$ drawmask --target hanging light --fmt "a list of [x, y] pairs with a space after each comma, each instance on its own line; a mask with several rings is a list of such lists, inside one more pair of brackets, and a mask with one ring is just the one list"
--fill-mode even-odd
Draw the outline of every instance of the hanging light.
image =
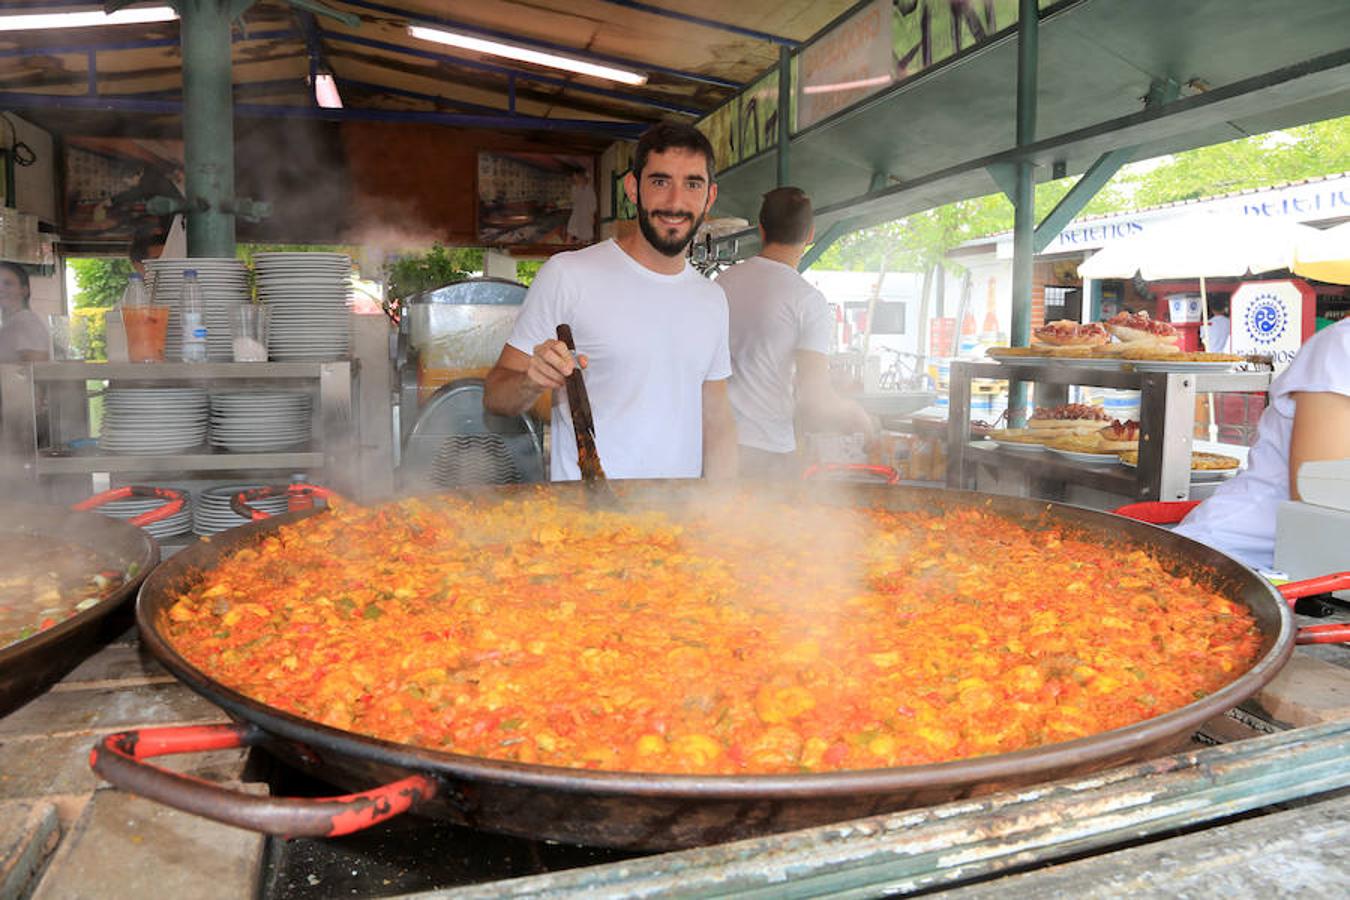
[[89, 27], [131, 24], [147, 24], [171, 21], [178, 18], [177, 13], [169, 6], [154, 6], [119, 10], [111, 13], [95, 10], [47, 12], [0, 13], [0, 31], [15, 31]]
[[333, 109], [343, 109], [343, 103], [334, 76], [327, 72], [317, 72], [314, 78], [314, 93], [316, 102], [319, 107]]
[[411, 37], [468, 50], [633, 85], [644, 85], [648, 80], [645, 74], [487, 39], [436, 28], [412, 25], [407, 30]]

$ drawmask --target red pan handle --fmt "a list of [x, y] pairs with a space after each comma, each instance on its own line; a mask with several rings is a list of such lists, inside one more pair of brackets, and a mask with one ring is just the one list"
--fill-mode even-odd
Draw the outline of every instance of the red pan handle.
[[181, 511], [186, 503], [185, 493], [170, 488], [134, 485], [110, 489], [71, 506], [74, 511], [91, 511], [109, 502], [133, 497], [146, 499], [159, 498], [168, 501], [162, 506], [127, 520], [129, 524], [139, 527], [165, 519]]
[[243, 491], [231, 497], [231, 508], [237, 515], [256, 521], [267, 519], [271, 514], [248, 505], [253, 501], [284, 494], [288, 497], [288, 511], [312, 508], [315, 498], [327, 500], [331, 506], [332, 501], [341, 499], [339, 495], [329, 489], [305, 483], [293, 483], [285, 486], [264, 486]]
[[1278, 587], [1281, 595], [1291, 602], [1301, 598], [1339, 590], [1350, 589], [1350, 571], [1347, 571], [1284, 584]]
[[855, 473], [879, 476], [884, 479], [886, 484], [893, 485], [899, 483], [900, 479], [899, 473], [890, 466], [860, 463], [816, 463], [807, 467], [802, 473], [802, 480], [810, 480], [825, 475], [836, 473]]
[[267, 734], [255, 725], [244, 723], [156, 728], [115, 733], [101, 740], [91, 751], [90, 765], [96, 773], [115, 786], [182, 811], [246, 829], [286, 837], [336, 837], [371, 827], [437, 795], [438, 782], [430, 776], [415, 775], [365, 792], [316, 799], [262, 797], [238, 792], [141, 761], [156, 756], [253, 746], [262, 742]]
[[1300, 645], [1350, 642], [1350, 623], [1333, 623], [1331, 624], [1317, 625], [1304, 627], [1297, 630], [1295, 639], [1295, 643]]
[[1202, 501], [1151, 501], [1132, 503], [1117, 508], [1111, 511], [1115, 514], [1150, 524], [1161, 525], [1177, 524]]
[[[1292, 607], [1298, 599], [1339, 590], [1350, 589], [1350, 572], [1341, 572], [1281, 585], [1278, 589]], [[1300, 645], [1313, 644], [1350, 642], [1350, 623], [1331, 623], [1300, 628], [1296, 633], [1295, 642]]]

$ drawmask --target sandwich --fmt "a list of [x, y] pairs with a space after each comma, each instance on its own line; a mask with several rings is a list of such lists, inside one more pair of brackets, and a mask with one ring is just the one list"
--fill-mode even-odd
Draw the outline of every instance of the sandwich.
[[1028, 429], [1035, 433], [1040, 433], [1052, 437], [1074, 434], [1091, 434], [1099, 431], [1112, 420], [1101, 407], [1085, 404], [1065, 404], [1051, 408], [1037, 408], [1027, 423]]
[[1056, 347], [1081, 346], [1100, 346], [1110, 341], [1110, 334], [1101, 323], [1080, 323], [1069, 320], [1058, 320], [1041, 326], [1033, 331], [1033, 344], [1038, 344]]
[[1110, 424], [1098, 431], [1100, 449], [1107, 451], [1118, 451], [1137, 450], [1140, 431], [1140, 424], [1132, 420], [1127, 421], [1113, 420]]
[[1168, 346], [1175, 347], [1181, 336], [1170, 323], [1152, 319], [1147, 312], [1132, 313], [1121, 312], [1104, 323], [1111, 334], [1123, 343], [1160, 347]]

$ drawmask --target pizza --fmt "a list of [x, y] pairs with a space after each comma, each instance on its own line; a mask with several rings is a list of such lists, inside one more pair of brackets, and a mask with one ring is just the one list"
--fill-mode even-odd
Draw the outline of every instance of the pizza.
[[1175, 344], [1180, 340], [1180, 335], [1170, 323], [1152, 319], [1147, 312], [1132, 313], [1122, 312], [1106, 321], [1105, 325], [1116, 338], [1124, 343]]
[[[1237, 458], [1224, 455], [1197, 451], [1191, 454], [1191, 471], [1219, 471], [1236, 470], [1241, 463]], [[1130, 449], [1120, 451], [1119, 456], [1122, 463], [1129, 466], [1138, 466], [1138, 449]]]
[[1107, 343], [1110, 339], [1110, 334], [1101, 323], [1080, 323], [1065, 319], [1051, 322], [1033, 330], [1033, 343], [1053, 346], [1099, 346]]

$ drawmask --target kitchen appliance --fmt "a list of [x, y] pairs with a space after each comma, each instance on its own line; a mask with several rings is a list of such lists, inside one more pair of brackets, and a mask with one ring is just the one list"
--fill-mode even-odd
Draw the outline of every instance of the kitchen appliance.
[[[157, 729], [110, 736], [94, 750], [94, 770], [119, 786], [168, 804], [227, 822], [279, 834], [340, 835], [409, 810], [493, 831], [594, 845], [633, 848], [686, 847], [787, 830], [981, 794], [1155, 757], [1182, 745], [1198, 725], [1252, 695], [1276, 674], [1292, 652], [1294, 636], [1288, 604], [1266, 580], [1219, 552], [1167, 531], [1100, 512], [1036, 500], [964, 492], [854, 484], [798, 484], [799, 499], [934, 512], [976, 508], [1004, 516], [1033, 529], [1058, 528], [1115, 549], [1127, 544], [1153, 551], [1173, 572], [1207, 572], [1225, 596], [1250, 608], [1262, 636], [1260, 658], [1222, 689], [1172, 712], [1093, 736], [1016, 752], [899, 768], [778, 776], [673, 776], [567, 769], [461, 756], [383, 741], [324, 726], [252, 700], [210, 679], [177, 654], [159, 629], [182, 584], [229, 553], [308, 513], [293, 513], [240, 529], [217, 541], [192, 547], [157, 570], [141, 591], [137, 614], [143, 642], [180, 680], [227, 710], [239, 722], [207, 729]], [[334, 783], [371, 789], [345, 797], [298, 801], [236, 794], [140, 762], [158, 754], [261, 745], [290, 763]], [[704, 485], [628, 482], [623, 489], [626, 502], [638, 505], [644, 496], [703, 491]], [[553, 485], [585, 509], [582, 484]]]
[[[472, 278], [416, 294], [407, 300], [400, 322], [397, 345], [399, 448], [398, 483], [403, 493], [422, 493], [470, 484], [506, 484], [544, 480], [542, 427], [527, 415], [510, 417], [489, 414], [482, 405], [483, 378], [497, 359], [519, 314], [527, 289], [519, 283], [495, 278]], [[542, 417], [547, 418], [547, 399], [541, 400]]]
[[527, 291], [524, 285], [508, 280], [484, 277], [467, 279], [416, 294], [406, 300], [399, 324], [396, 353], [398, 381], [401, 439], [406, 439], [414, 428], [420, 408], [429, 402], [438, 389], [457, 378], [483, 377], [495, 362], [511, 331]]
[[398, 485], [401, 493], [425, 493], [473, 485], [496, 485], [544, 481], [544, 461], [540, 429], [529, 415], [501, 416], [487, 412], [483, 403], [483, 378], [462, 378], [442, 386], [423, 407], [403, 445], [402, 460], [398, 470]]

